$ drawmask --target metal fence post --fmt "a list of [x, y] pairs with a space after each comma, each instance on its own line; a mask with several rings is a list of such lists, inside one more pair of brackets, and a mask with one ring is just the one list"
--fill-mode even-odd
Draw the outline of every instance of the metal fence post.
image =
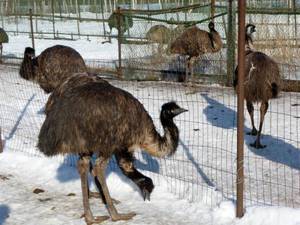
[[118, 65], [117, 72], [119, 77], [122, 77], [122, 60], [121, 56], [122, 58], [121, 49], [122, 36], [121, 25], [121, 10], [119, 6], [117, 9], [117, 19], [118, 35]]
[[29, 11], [30, 25], [31, 36], [32, 42], [32, 48], [35, 49], [34, 34], [33, 27], [32, 14], [32, 10], [30, 7]]
[[227, 46], [227, 72], [226, 85], [228, 86], [232, 86], [233, 82], [234, 65], [235, 59], [235, 13], [233, 2], [233, 0], [229, 0], [228, 3], [228, 19]]
[[238, 104], [237, 139], [237, 178], [236, 182], [237, 192], [237, 199], [236, 216], [240, 218], [244, 215], [244, 204], [243, 200], [244, 196], [244, 86], [245, 64], [245, 16], [246, 0], [239, 0], [238, 3], [238, 63]]
[[4, 152], [3, 151], [3, 149], [4, 145], [3, 147], [2, 135], [2, 131], [0, 126], [0, 153]]

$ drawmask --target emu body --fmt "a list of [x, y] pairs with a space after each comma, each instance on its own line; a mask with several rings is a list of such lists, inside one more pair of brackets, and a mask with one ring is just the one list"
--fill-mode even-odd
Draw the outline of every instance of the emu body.
[[[277, 97], [280, 91], [281, 81], [280, 75], [280, 71], [278, 65], [272, 58], [265, 54], [261, 52], [254, 50], [252, 46], [252, 33], [255, 32], [255, 26], [249, 23], [246, 27], [246, 50], [245, 71], [244, 90], [246, 103], [248, 112], [251, 118], [252, 130], [249, 134], [252, 135], [257, 136], [256, 140], [251, 146], [258, 148], [264, 148], [266, 145], [262, 145], [260, 141], [261, 133], [265, 115], [268, 109], [269, 104], [269, 100]], [[261, 103], [260, 112], [260, 120], [258, 132], [254, 123], [254, 108], [253, 103], [256, 102]], [[235, 71], [234, 87], [236, 88], [238, 83], [238, 78], [237, 74], [238, 70], [238, 65]]]
[[87, 70], [84, 60], [81, 56], [77, 51], [70, 47], [60, 45], [56, 45], [46, 49], [37, 57], [35, 57], [35, 50], [31, 48], [27, 48], [25, 49], [23, 61], [20, 68], [20, 76], [28, 80], [36, 81], [40, 86], [46, 93], [50, 93], [65, 80], [74, 73], [86, 72]]
[[222, 42], [220, 34], [215, 30], [213, 22], [210, 22], [208, 26], [210, 31], [209, 32], [202, 30], [195, 26], [189, 28], [184, 31], [180, 36], [176, 38], [174, 42], [171, 43], [170, 50], [170, 54], [178, 54], [187, 56], [187, 64], [186, 68], [188, 68], [186, 74], [186, 78], [189, 70], [192, 75], [192, 68], [193, 60], [201, 55], [208, 53], [214, 53], [220, 51], [222, 47]]
[[59, 154], [63, 154], [76, 153], [81, 155], [78, 165], [78, 170], [81, 176], [84, 209], [86, 222], [93, 223], [105, 220], [107, 217], [94, 218], [89, 207], [88, 198], [87, 177], [90, 154], [96, 153], [97, 157], [93, 172], [97, 177], [101, 186], [108, 210], [112, 220], [125, 220], [130, 219], [135, 215], [134, 213], [124, 214], [119, 214], [114, 206], [107, 187], [104, 174], [108, 161], [113, 154], [124, 159], [128, 153], [133, 153], [136, 149], [141, 149], [156, 157], [162, 157], [173, 154], [178, 146], [179, 132], [173, 121], [174, 116], [186, 111], [173, 102], [167, 103], [162, 106], [161, 117], [161, 122], [165, 132], [163, 137], [157, 132], [151, 118], [140, 102], [129, 93], [113, 86], [107, 82], [96, 76], [84, 74], [76, 74], [64, 82], [53, 94], [58, 94], [59, 98], [48, 105], [46, 119], [43, 124], [40, 131], [38, 145], [41, 152], [48, 156], [53, 156]]

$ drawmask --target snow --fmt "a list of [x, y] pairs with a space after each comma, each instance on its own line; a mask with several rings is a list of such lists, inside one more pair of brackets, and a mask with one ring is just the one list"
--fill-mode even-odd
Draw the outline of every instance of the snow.
[[[64, 165], [52, 159], [36, 157], [31, 157], [19, 152], [10, 152], [6, 151], [0, 155], [0, 191], [0, 224], [23, 224], [30, 225], [41, 224], [45, 225], [76, 224], [85, 224], [84, 220], [81, 216], [83, 212], [81, 197], [80, 183], [76, 168]], [[119, 212], [127, 212], [134, 211], [138, 214], [131, 221], [124, 221], [112, 222], [110, 219], [102, 224], [113, 224], [140, 225], [144, 224], [153, 225], [177, 225], [182, 224], [193, 225], [197, 224], [226, 225], [232, 224], [241, 225], [300, 225], [300, 209], [295, 209], [280, 207], [253, 207], [247, 208], [245, 216], [241, 219], [235, 219], [235, 207], [233, 203], [229, 201], [223, 201], [217, 207], [212, 208], [200, 202], [191, 203], [183, 199], [179, 199], [168, 191], [168, 182], [161, 177], [159, 185], [156, 185], [151, 197], [151, 201], [144, 202], [139, 194], [132, 184], [118, 172], [107, 170], [107, 182], [112, 196], [122, 202], [116, 206]], [[90, 201], [92, 210], [95, 215], [108, 215], [107, 211], [99, 199], [91, 199]], [[58, 171], [62, 173], [66, 176], [74, 178], [70, 181], [64, 182], [58, 180], [57, 175]], [[32, 193], [35, 188], [43, 189], [45, 192], [38, 194]], [[67, 195], [74, 192], [74, 196]], [[93, 184], [90, 188], [94, 189]]]
[[[235, 192], [236, 142], [236, 100], [233, 90], [214, 87], [190, 87], [168, 82], [131, 82], [109, 81], [113, 84], [129, 91], [141, 101], [152, 117], [159, 131], [162, 131], [158, 120], [160, 105], [166, 101], [175, 100], [190, 111], [176, 118], [176, 123], [180, 129], [180, 145], [176, 154], [171, 158], [159, 160], [143, 154], [138, 154], [136, 163], [140, 171], [152, 178], [155, 184], [150, 203], [143, 201], [136, 187], [111, 164], [107, 172], [107, 181], [112, 196], [122, 202], [116, 207], [121, 212], [135, 211], [138, 215], [129, 221], [112, 222], [108, 220], [102, 224], [117, 224], [140, 225], [144, 224], [161, 225], [193, 224], [230, 225], [300, 225], [300, 212], [298, 208], [279, 207], [278, 205], [300, 207], [300, 179], [299, 107], [291, 105], [299, 103], [300, 93], [282, 93], [279, 99], [273, 100], [267, 113], [263, 130], [262, 143], [269, 146], [263, 150], [256, 150], [248, 146], [254, 141], [253, 137], [245, 136], [245, 172], [246, 176], [245, 191], [246, 214], [242, 219], [235, 219], [235, 203], [229, 199], [235, 199]], [[37, 85], [22, 79], [18, 76], [17, 68], [0, 65], [0, 120], [5, 147], [4, 153], [0, 154], [0, 224], [24, 224], [28, 225], [43, 224], [85, 224], [81, 216], [83, 212], [80, 183], [76, 167], [76, 156], [67, 157], [45, 158], [36, 150], [36, 142], [39, 129], [44, 119], [43, 108], [48, 96], [43, 93]], [[73, 47], [86, 59], [96, 59], [113, 60], [117, 59], [117, 42], [102, 44], [103, 38], [89, 37], [89, 40], [81, 39], [74, 41], [36, 39], [36, 54], [55, 44], [61, 44]], [[10, 43], [4, 45], [4, 55], [22, 56], [25, 46], [31, 46], [31, 41], [28, 35], [10, 36]], [[91, 199], [91, 205], [95, 215], [108, 215], [107, 211], [98, 199]], [[245, 120], [246, 131], [251, 128], [248, 114]], [[46, 191], [37, 195], [32, 192], [37, 187]], [[82, 29], [97, 29], [86, 23]], [[26, 29], [27, 24], [20, 24], [19, 30]], [[43, 23], [41, 28], [49, 29], [49, 25]], [[259, 118], [257, 110], [255, 114], [256, 124]], [[58, 23], [64, 29], [72, 28]], [[141, 51], [142, 56], [148, 53]], [[92, 189], [96, 188], [91, 181]], [[75, 192], [75, 196], [67, 195]]]

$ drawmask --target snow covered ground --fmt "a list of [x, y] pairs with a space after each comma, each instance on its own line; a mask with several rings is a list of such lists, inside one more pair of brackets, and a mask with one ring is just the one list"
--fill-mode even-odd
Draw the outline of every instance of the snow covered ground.
[[[248, 145], [255, 139], [245, 136], [246, 203], [246, 216], [240, 220], [234, 218], [235, 180], [236, 155], [235, 150], [236, 130], [235, 119], [236, 101], [233, 90], [214, 87], [189, 87], [177, 83], [159, 82], [126, 82], [109, 80], [111, 83], [131, 92], [144, 104], [160, 131], [159, 110], [162, 103], [171, 100], [175, 100], [190, 111], [176, 118], [176, 123], [180, 129], [180, 145], [176, 154], [170, 158], [159, 160], [138, 153], [136, 165], [142, 172], [147, 174], [153, 179], [156, 186], [150, 203], [144, 202], [135, 187], [127, 181], [113, 165], [108, 169], [108, 184], [113, 196], [123, 202], [118, 206], [119, 212], [135, 211], [139, 214], [131, 221], [112, 223], [115, 224], [199, 224], [225, 225], [230, 224], [261, 225], [300, 225], [300, 211], [296, 209], [274, 207], [277, 205], [299, 207], [299, 172], [300, 168], [299, 135], [299, 95], [294, 93], [282, 93], [279, 99], [272, 101], [264, 126], [262, 142], [269, 146], [263, 150], [255, 150]], [[40, 126], [44, 119], [43, 108], [48, 96], [43, 93], [37, 85], [22, 79], [18, 76], [18, 69], [14, 67], [0, 66], [0, 120], [5, 142], [5, 151], [0, 156], [0, 221], [5, 224], [85, 224], [80, 216], [82, 212], [80, 186], [76, 168], [76, 157], [46, 159], [36, 149], [36, 141]], [[105, 208], [95, 200], [91, 200], [96, 215], [108, 214]], [[31, 192], [37, 187], [46, 191], [37, 195]], [[246, 129], [249, 130], [250, 124], [246, 116]], [[70, 193], [75, 193], [75, 196], [66, 196]], [[108, 220], [106, 224], [113, 224]], [[258, 118], [256, 112], [256, 123]]]
[[[29, 157], [19, 152], [10, 152], [6, 151], [0, 155], [0, 224], [13, 225], [34, 225], [38, 224], [43, 225], [50, 225], [85, 224], [84, 220], [81, 216], [83, 212], [79, 179], [76, 168], [63, 165], [51, 159], [33, 157]], [[218, 206], [212, 208], [200, 202], [191, 203], [183, 199], [179, 199], [168, 191], [167, 182], [162, 176], [160, 180], [160, 184], [156, 186], [152, 195], [150, 202], [144, 202], [131, 183], [123, 179], [121, 173], [108, 171], [107, 178], [108, 185], [112, 196], [122, 202], [116, 206], [119, 212], [127, 212], [134, 211], [138, 214], [131, 221], [124, 221], [112, 222], [110, 219], [102, 224], [151, 225], [234, 225], [300, 225], [300, 209], [295, 209], [279, 207], [247, 207], [245, 216], [241, 219], [235, 219], [235, 207], [233, 203], [229, 201], [220, 202]], [[91, 207], [95, 215], [108, 215], [107, 211], [102, 203], [97, 199], [91, 199]], [[57, 179], [57, 171], [60, 167], [62, 169], [64, 176], [77, 178], [69, 182], [62, 182]], [[44, 190], [45, 192], [37, 194], [32, 193], [37, 188]]]
[[[117, 206], [120, 212], [136, 211], [138, 215], [131, 221], [113, 223], [109, 221], [102, 224], [154, 224], [169, 225], [173, 224], [250, 225], [300, 225], [300, 209], [284, 208], [278, 205], [300, 208], [300, 118], [300, 95], [296, 93], [282, 93], [279, 99], [273, 100], [267, 113], [263, 130], [262, 143], [269, 146], [264, 150], [255, 150], [248, 145], [254, 141], [253, 137], [245, 136], [245, 169], [246, 181], [245, 186], [246, 214], [243, 219], [235, 219], [234, 201], [235, 197], [236, 139], [236, 99], [233, 90], [209, 86], [189, 87], [177, 83], [161, 82], [123, 82], [110, 80], [110, 82], [129, 91], [140, 100], [153, 118], [157, 128], [161, 131], [159, 120], [159, 112], [161, 104], [170, 100], [175, 100], [190, 111], [176, 118], [176, 123], [180, 129], [180, 145], [176, 154], [171, 158], [159, 160], [144, 154], [137, 154], [137, 167], [152, 178], [156, 186], [152, 195], [151, 202], [144, 202], [135, 187], [114, 168], [113, 164], [107, 172], [108, 185], [113, 196], [123, 202]], [[19, 78], [17, 68], [0, 65], [0, 122], [2, 130], [2, 137], [5, 141], [5, 151], [0, 156], [0, 224], [33, 224], [84, 224], [84, 220], [79, 216], [83, 213], [79, 180], [76, 168], [76, 156], [46, 159], [35, 148], [39, 129], [44, 119], [43, 108], [48, 96], [43, 93], [37, 85]], [[74, 41], [36, 39], [36, 54], [48, 47], [58, 43], [73, 47], [86, 59], [97, 59], [112, 60], [117, 59], [117, 43], [113, 40], [112, 44], [100, 44], [104, 39], [90, 37], [90, 40], [82, 39]], [[10, 43], [4, 45], [4, 54], [22, 56], [25, 47], [31, 45], [31, 41], [27, 35], [10, 36]], [[96, 215], [108, 215], [105, 207], [94, 198], [91, 202]], [[251, 128], [248, 115], [246, 113], [245, 126], [247, 131]], [[37, 187], [46, 191], [37, 195], [32, 192]], [[96, 29], [95, 27], [83, 24], [84, 29]], [[28, 29], [27, 24], [20, 24], [19, 29]], [[41, 28], [50, 29], [49, 24], [44, 23]], [[71, 29], [68, 24], [62, 25], [62, 29]], [[255, 111], [255, 119], [257, 124], [259, 111]], [[75, 196], [67, 195], [75, 192]]]

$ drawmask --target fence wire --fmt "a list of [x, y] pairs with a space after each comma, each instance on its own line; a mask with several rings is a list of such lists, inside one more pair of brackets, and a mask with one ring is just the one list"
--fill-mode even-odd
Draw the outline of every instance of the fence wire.
[[[163, 132], [159, 120], [160, 107], [164, 103], [173, 99], [181, 106], [190, 110], [174, 120], [180, 131], [180, 140], [178, 149], [175, 155], [169, 158], [161, 159], [154, 158], [142, 152], [136, 154], [137, 159], [135, 163], [138, 169], [145, 171], [154, 179], [155, 183], [159, 183], [160, 179], [167, 179], [169, 190], [180, 197], [194, 201], [202, 201], [213, 206], [222, 200], [235, 200], [236, 164], [236, 99], [234, 91], [230, 88], [225, 88], [209, 86], [198, 86], [172, 82], [153, 82], [121, 81], [108, 79], [110, 83], [130, 92], [141, 101], [153, 119], [159, 132]], [[255, 204], [300, 207], [300, 143], [299, 139], [300, 121], [299, 113], [300, 107], [300, 93], [281, 93], [279, 98], [271, 101], [270, 108], [267, 112], [263, 129], [262, 143], [267, 145], [267, 149], [259, 150], [254, 149], [248, 145], [254, 141], [254, 137], [245, 135], [245, 198], [247, 206]], [[43, 157], [36, 148], [37, 138], [40, 127], [45, 117], [43, 111], [44, 105], [48, 98], [37, 85], [19, 78], [18, 67], [0, 65], [0, 122], [5, 142], [5, 151], [20, 151], [32, 156]], [[76, 166], [77, 156], [69, 156], [65, 158], [59, 156], [55, 159], [72, 166]], [[249, 116], [245, 114], [245, 133], [251, 129]], [[257, 124], [259, 110], [255, 110], [255, 120]], [[112, 161], [111, 168], [116, 170], [116, 165]]]

